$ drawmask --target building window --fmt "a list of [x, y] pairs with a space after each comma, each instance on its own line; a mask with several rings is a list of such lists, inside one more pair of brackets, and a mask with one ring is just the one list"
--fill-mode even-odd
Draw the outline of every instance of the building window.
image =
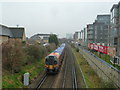
[[118, 43], [117, 44], [118, 38], [114, 38], [114, 45], [117, 45]]

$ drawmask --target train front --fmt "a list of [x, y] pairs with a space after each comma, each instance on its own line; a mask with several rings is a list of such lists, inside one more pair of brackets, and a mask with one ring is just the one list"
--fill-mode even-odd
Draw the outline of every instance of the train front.
[[61, 63], [60, 56], [62, 55], [65, 45], [66, 44], [63, 44], [55, 50], [45, 58], [45, 68], [47, 73], [54, 73], [55, 71], [55, 73], [59, 72], [60, 67]]
[[57, 73], [59, 70], [58, 60], [57, 56], [52, 53], [53, 54], [48, 55], [45, 59], [45, 64], [46, 72], [49, 73]]

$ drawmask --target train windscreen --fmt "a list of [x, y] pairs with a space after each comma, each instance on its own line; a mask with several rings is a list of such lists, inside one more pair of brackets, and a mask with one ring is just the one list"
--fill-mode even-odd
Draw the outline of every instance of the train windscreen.
[[51, 65], [55, 64], [54, 63], [54, 56], [49, 56], [46, 60], [46, 64]]

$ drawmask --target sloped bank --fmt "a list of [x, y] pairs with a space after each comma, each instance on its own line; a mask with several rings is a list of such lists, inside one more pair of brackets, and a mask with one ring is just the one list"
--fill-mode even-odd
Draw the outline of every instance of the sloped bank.
[[108, 82], [114, 84], [114, 86], [120, 88], [120, 71], [119, 70], [115, 68], [111, 65], [106, 62], [93, 54], [90, 52], [86, 50], [80, 48], [80, 52], [88, 62], [90, 65], [98, 75], [98, 76], [104, 80], [106, 82]]

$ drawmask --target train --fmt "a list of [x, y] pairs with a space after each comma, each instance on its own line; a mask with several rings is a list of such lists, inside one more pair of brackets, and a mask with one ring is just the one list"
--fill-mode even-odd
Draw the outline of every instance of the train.
[[59, 46], [61, 47], [59, 47], [47, 56], [46, 55], [44, 62], [45, 60], [45, 71], [48, 73], [58, 73], [60, 71], [60, 67], [61, 67], [64, 56], [65, 50], [65, 43], [63, 43]]

